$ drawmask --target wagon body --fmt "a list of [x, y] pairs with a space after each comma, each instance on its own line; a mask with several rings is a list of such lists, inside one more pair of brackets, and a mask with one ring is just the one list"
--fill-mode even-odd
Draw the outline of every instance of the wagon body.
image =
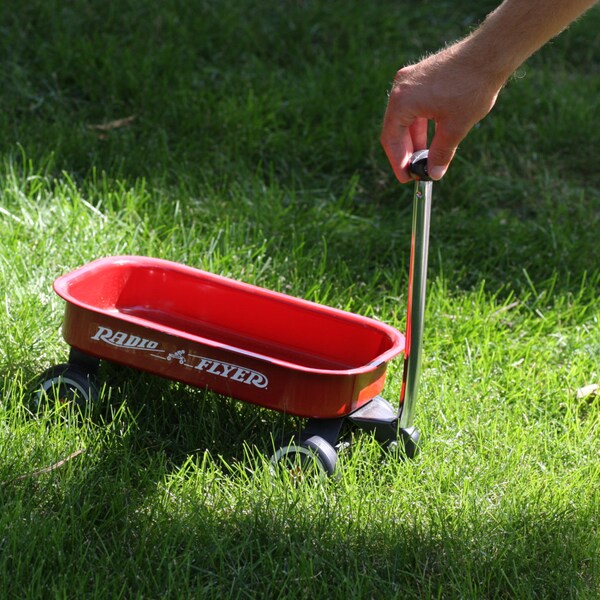
[[71, 347], [91, 356], [122, 364], [201, 388], [209, 388], [219, 393], [289, 414], [320, 419], [341, 417], [358, 409], [383, 390], [387, 363], [404, 350], [404, 336], [393, 327], [369, 318], [318, 304], [161, 259], [131, 256], [102, 258], [58, 278], [53, 288], [66, 302], [63, 336]]

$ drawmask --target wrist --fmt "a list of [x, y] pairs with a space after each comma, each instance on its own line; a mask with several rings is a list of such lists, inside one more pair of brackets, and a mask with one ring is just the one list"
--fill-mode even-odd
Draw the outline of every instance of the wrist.
[[504, 38], [493, 35], [488, 35], [484, 29], [480, 28], [468, 37], [458, 43], [455, 48], [460, 57], [459, 63], [463, 68], [476, 74], [490, 86], [500, 89], [524, 60], [517, 54], [506, 50], [507, 43]]

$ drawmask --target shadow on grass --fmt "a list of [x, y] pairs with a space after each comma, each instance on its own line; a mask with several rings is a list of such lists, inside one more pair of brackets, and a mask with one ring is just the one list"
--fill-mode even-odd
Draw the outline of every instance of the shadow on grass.
[[595, 545], [589, 519], [595, 507], [578, 505], [578, 510], [546, 511], [539, 499], [518, 498], [496, 506], [458, 510], [395, 500], [394, 495], [412, 496], [411, 489], [384, 492], [389, 481], [384, 474], [374, 496], [385, 496], [371, 505], [373, 481], [363, 497], [348, 497], [343, 480], [291, 488], [267, 480], [264, 473], [220, 468], [205, 457], [194, 466], [187, 463], [173, 482], [162, 452], [146, 447], [142, 427], [109, 444], [92, 449], [67, 475], [59, 472], [0, 487], [0, 502], [17, 518], [3, 525], [3, 542], [0, 551], [0, 573], [4, 574], [4, 592], [7, 597], [37, 596], [48, 591], [90, 597], [236, 597], [362, 598], [371, 597], [552, 598], [593, 597], [598, 585]]
[[[363, 482], [357, 480], [360, 469], [351, 469], [338, 480], [308, 481], [297, 488], [273, 478], [263, 457], [271, 452], [268, 434], [288, 425], [278, 413], [112, 366], [105, 373], [112, 386], [106, 402], [105, 421], [80, 432], [86, 452], [54, 470], [0, 484], [0, 502], [11, 521], [1, 520], [0, 568], [6, 597], [39, 596], [51, 590], [80, 597], [301, 597], [356, 598], [401, 596], [411, 598], [592, 597], [599, 586], [597, 563], [597, 507], [592, 499], [553, 497], [552, 490], [523, 488], [491, 504], [487, 498], [456, 497], [456, 503], [434, 501], [435, 489], [421, 488], [413, 473], [403, 487], [402, 464], [386, 465], [367, 451], [360, 467], [368, 471]], [[43, 438], [32, 436], [31, 444], [44, 444]]]

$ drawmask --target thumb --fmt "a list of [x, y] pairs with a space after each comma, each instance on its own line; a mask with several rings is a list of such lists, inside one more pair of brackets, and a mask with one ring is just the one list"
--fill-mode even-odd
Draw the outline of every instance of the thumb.
[[446, 172], [455, 154], [459, 144], [462, 140], [464, 136], [449, 132], [442, 123], [436, 123], [435, 133], [430, 145], [428, 159], [428, 168], [429, 176], [434, 180], [438, 180], [442, 178]]

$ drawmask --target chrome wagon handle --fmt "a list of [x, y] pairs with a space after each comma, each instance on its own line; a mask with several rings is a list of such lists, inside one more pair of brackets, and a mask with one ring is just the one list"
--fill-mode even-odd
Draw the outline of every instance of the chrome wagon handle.
[[399, 408], [399, 428], [404, 429], [412, 428], [415, 406], [418, 395], [422, 361], [422, 351], [426, 294], [427, 272], [432, 191], [432, 182], [429, 177], [427, 169], [428, 150], [421, 150], [412, 155], [409, 168], [412, 175], [415, 179], [413, 206], [407, 313], [405, 338], [406, 338], [403, 378]]

